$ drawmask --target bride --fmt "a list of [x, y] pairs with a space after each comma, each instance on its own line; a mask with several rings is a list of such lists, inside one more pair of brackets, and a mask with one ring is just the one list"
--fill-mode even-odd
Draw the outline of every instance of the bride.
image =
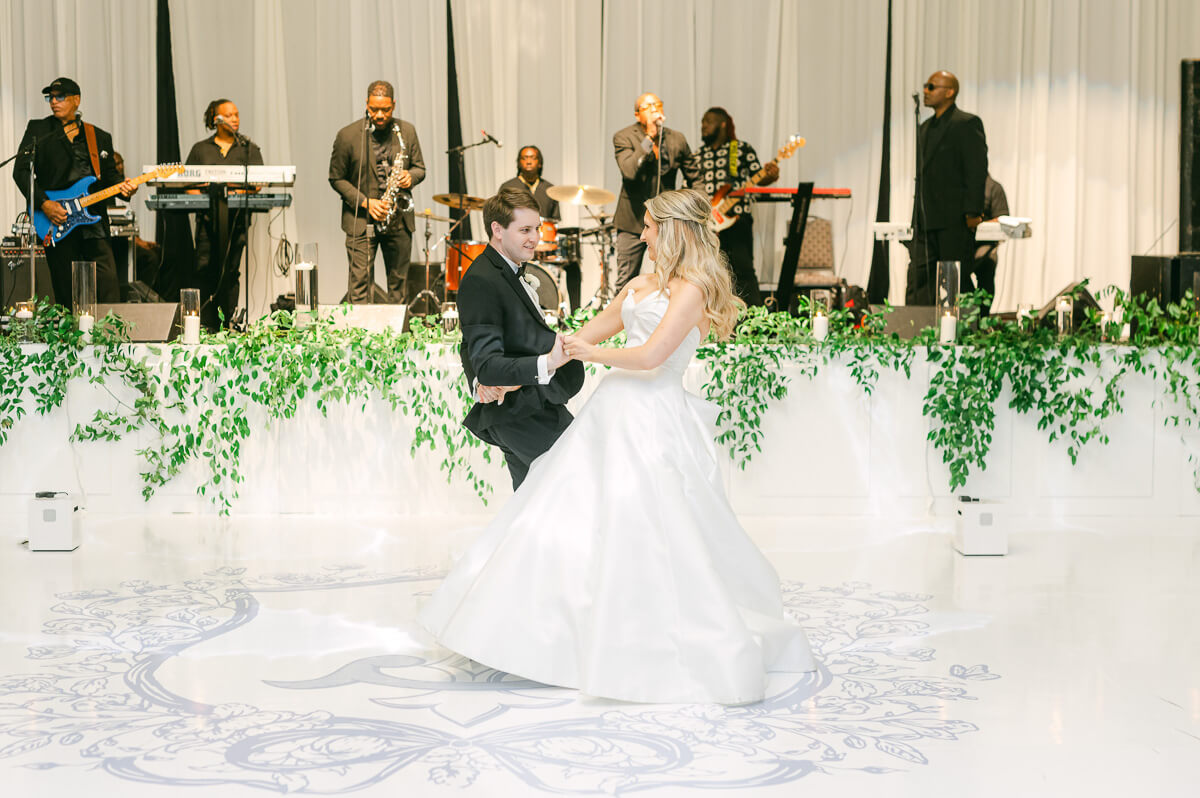
[[[719, 340], [730, 336], [739, 308], [715, 235], [706, 226], [711, 204], [703, 193], [691, 189], [665, 192], [646, 203], [644, 240], [656, 271], [631, 281], [625, 292], [563, 344], [572, 358], [614, 367], [551, 450], [534, 462], [526, 481], [450, 572], [422, 610], [418, 620], [445, 647], [492, 668], [546, 684], [574, 688], [593, 696], [637, 702], [745, 704], [764, 698], [767, 670], [808, 671], [816, 668], [803, 631], [784, 617], [777, 574], [740, 526], [724, 494], [713, 437], [711, 405], [683, 390], [682, 377], [700, 343], [711, 333]], [[628, 340], [623, 348], [598, 346], [624, 328]]]

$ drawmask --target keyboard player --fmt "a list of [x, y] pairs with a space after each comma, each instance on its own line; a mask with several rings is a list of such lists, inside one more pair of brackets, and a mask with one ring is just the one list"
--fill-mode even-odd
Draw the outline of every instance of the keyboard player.
[[[229, 209], [228, 234], [223, 252], [213, 252], [213, 242], [220, 239], [216, 226], [220, 221], [209, 211], [197, 212], [195, 238], [195, 254], [196, 282], [201, 292], [201, 321], [211, 332], [219, 328], [221, 315], [227, 327], [232, 323], [238, 304], [241, 259], [246, 246], [250, 209]], [[262, 165], [264, 161], [259, 147], [239, 132], [240, 120], [238, 108], [232, 101], [222, 98], [209, 103], [204, 115], [205, 127], [215, 133], [193, 145], [186, 159], [187, 165]]]

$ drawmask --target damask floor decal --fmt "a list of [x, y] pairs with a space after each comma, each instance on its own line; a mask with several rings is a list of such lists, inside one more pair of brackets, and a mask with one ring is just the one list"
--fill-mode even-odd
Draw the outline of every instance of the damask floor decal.
[[[929, 640], [929, 595], [878, 590], [863, 582], [823, 585], [785, 582], [785, 605], [807, 633], [823, 667], [815, 674], [774, 675], [767, 700], [745, 707], [625, 704], [592, 699], [498, 673], [431, 646], [413, 629], [411, 608], [435, 586], [438, 574], [427, 568], [383, 574], [352, 564], [303, 573], [254, 573], [248, 568], [223, 566], [173, 584], [137, 580], [60, 594], [45, 608], [44, 643], [27, 648], [25, 671], [0, 676], [0, 765], [23, 769], [22, 783], [34, 785], [36, 771], [88, 772], [88, 785], [123, 795], [122, 787], [187, 787], [283, 793], [338, 795], [404, 787], [412, 795], [484, 790], [479, 794], [668, 795], [702, 789], [736, 794], [853, 772], [888, 778], [954, 755], [956, 745], [978, 731], [971, 708], [1000, 676], [977, 661], [940, 662]], [[339, 597], [358, 592], [407, 608], [382, 649], [365, 656], [363, 646], [343, 646], [321, 623], [337, 625]], [[324, 635], [334, 651], [312, 658], [261, 642], [290, 636]], [[313, 601], [327, 620], [314, 622]]]
[[1200, 778], [1200, 533], [1193, 527], [1170, 529], [1093, 520], [1047, 525], [1012, 536], [1006, 557], [968, 558], [955, 554], [946, 531], [879, 520], [749, 519], [746, 528], [784, 580], [786, 607], [807, 632], [822, 666], [815, 674], [772, 674], [766, 701], [743, 707], [631, 704], [600, 700], [493, 671], [439, 649], [414, 624], [416, 612], [471, 535], [461, 519], [337, 519], [276, 516], [229, 520], [165, 516], [93, 520], [79, 549], [71, 554], [30, 552], [10, 538], [0, 557], [0, 798], [258, 798], [271, 794], [404, 798], [644, 795], [653, 798], [725, 795], [741, 798], [950, 798], [1194, 796]]

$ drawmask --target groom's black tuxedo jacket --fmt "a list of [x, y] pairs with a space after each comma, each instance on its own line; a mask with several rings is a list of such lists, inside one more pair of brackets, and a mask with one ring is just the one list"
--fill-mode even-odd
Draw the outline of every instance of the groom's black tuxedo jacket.
[[519, 385], [523, 387], [506, 395], [502, 403], [475, 403], [464, 420], [465, 426], [478, 436], [487, 428], [530, 415], [548, 406], [565, 404], [583, 385], [585, 371], [581, 362], [571, 361], [558, 368], [548, 384], [538, 385], [537, 358], [552, 349], [557, 335], [544, 322], [543, 311], [532, 301], [503, 257], [489, 245], [462, 277], [458, 294], [458, 307], [463, 340], [459, 352], [469, 385], [477, 378], [482, 385], [499, 386]]

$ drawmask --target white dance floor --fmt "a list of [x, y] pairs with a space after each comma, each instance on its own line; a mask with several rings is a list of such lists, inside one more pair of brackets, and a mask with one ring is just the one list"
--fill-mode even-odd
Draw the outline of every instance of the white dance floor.
[[90, 519], [82, 548], [72, 553], [33, 553], [11, 541], [0, 548], [0, 770], [6, 796], [250, 796], [280, 793], [375, 796], [686, 795], [787, 796], [1186, 796], [1200, 784], [1200, 533], [1192, 521], [1027, 520], [1004, 557], [965, 558], [953, 552], [946, 523], [755, 517], [745, 523], [785, 580], [787, 607], [804, 626], [822, 663], [818, 674], [774, 676], [767, 701], [743, 707], [620, 704], [544, 687], [475, 666], [428, 644], [412, 625], [415, 609], [471, 534], [458, 521], [380, 521], [298, 516], [239, 518], [140, 515]]

